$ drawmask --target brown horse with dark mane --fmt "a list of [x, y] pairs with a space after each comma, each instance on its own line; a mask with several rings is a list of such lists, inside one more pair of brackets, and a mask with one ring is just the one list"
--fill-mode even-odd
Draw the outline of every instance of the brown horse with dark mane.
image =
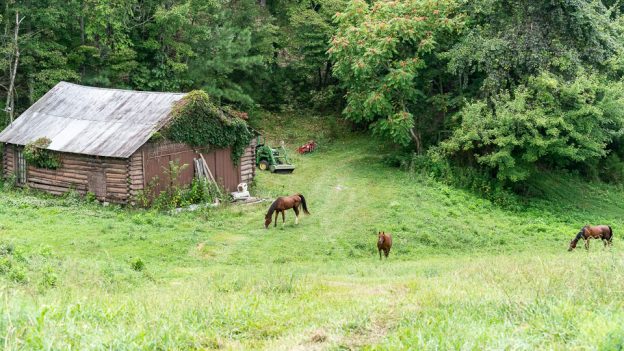
[[387, 260], [391, 248], [392, 246], [392, 238], [390, 234], [388, 233], [383, 232], [379, 232], [378, 235], [378, 240], [377, 245], [379, 253], [380, 259], [381, 261], [382, 257], [382, 250]]
[[613, 233], [612, 228], [607, 225], [601, 225], [595, 226], [585, 225], [577, 235], [570, 243], [568, 251], [571, 251], [576, 248], [577, 243], [582, 237], [585, 242], [585, 248], [589, 250], [589, 240], [593, 238], [594, 239], [601, 239], [603, 242], [605, 247], [612, 245]]
[[272, 216], [275, 211], [275, 222], [274, 226], [277, 226], [277, 222], [279, 213], [282, 212], [283, 225], [285, 222], [285, 211], [289, 209], [293, 209], [296, 216], [295, 220], [295, 224], [298, 224], [299, 218], [299, 206], [301, 205], [305, 214], [309, 215], [305, 198], [302, 194], [296, 194], [291, 196], [279, 197], [273, 202], [268, 211], [265, 217], [265, 228], [268, 229], [268, 227], [272, 221]]

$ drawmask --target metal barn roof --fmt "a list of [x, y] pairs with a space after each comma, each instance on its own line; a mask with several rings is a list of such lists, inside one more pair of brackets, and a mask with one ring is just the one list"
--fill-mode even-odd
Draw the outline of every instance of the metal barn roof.
[[161, 128], [168, 121], [174, 103], [182, 98], [187, 94], [134, 91], [88, 87], [64, 82], [60, 82], [27, 110], [0, 134], [0, 142], [23, 145], [45, 136], [51, 140], [48, 149], [63, 152], [110, 157], [128, 158], [146, 142], [154, 132]]

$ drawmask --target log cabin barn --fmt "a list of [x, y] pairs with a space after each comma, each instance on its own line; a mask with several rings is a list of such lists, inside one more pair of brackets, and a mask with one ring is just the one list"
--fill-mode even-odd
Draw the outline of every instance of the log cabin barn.
[[[167, 141], [151, 141], [153, 135], [171, 119], [172, 107], [186, 94], [133, 91], [90, 87], [60, 82], [27, 110], [0, 134], [0, 142], [4, 143], [3, 170], [5, 177], [14, 173], [17, 186], [26, 186], [59, 195], [73, 189], [83, 195], [90, 191], [101, 201], [124, 204], [132, 204], [143, 190], [150, 186], [155, 195], [169, 187], [168, 171], [169, 161], [178, 161], [180, 165], [188, 164], [179, 177], [180, 186], [190, 184], [195, 173], [193, 160], [203, 155], [214, 177], [229, 191], [234, 191], [240, 182], [252, 182], [254, 175], [255, 139], [246, 149], [237, 165], [233, 163], [230, 149], [195, 148], [186, 144]], [[53, 169], [38, 168], [26, 162], [23, 153], [24, 146], [40, 138], [47, 138], [50, 142], [46, 149], [57, 152], [60, 157], [60, 167]]]

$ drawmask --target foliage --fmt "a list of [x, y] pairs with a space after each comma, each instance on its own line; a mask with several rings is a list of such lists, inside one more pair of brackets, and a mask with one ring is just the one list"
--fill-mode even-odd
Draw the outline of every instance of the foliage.
[[194, 89], [203, 89], [220, 101], [251, 106], [255, 99], [261, 100], [258, 87], [270, 80], [269, 66], [274, 56], [274, 46], [277, 29], [273, 24], [273, 17], [252, 0], [233, 1], [191, 0], [89, 0], [6, 2], [1, 6], [3, 33], [0, 37], [0, 84], [8, 86], [9, 71], [7, 67], [14, 48], [11, 43], [16, 11], [23, 19], [20, 28], [19, 44], [21, 56], [16, 82], [19, 110], [25, 109], [61, 80], [71, 81], [98, 86], [155, 91], [186, 91]]
[[130, 264], [131, 268], [135, 271], [143, 271], [145, 268], [145, 264], [143, 260], [139, 257], [137, 257], [130, 260]]
[[233, 115], [232, 113], [228, 114], [217, 106], [204, 91], [192, 91], [174, 107], [172, 120], [162, 131], [163, 135], [170, 140], [200, 147], [208, 146], [216, 148], [226, 148], [231, 147], [233, 163], [237, 164], [253, 136], [245, 121]]
[[164, 137], [161, 132], [157, 131], [150, 136], [149, 142], [158, 142], [164, 140]]
[[[213, 203], [215, 199], [219, 198], [219, 193], [224, 194], [226, 193], [225, 189], [222, 189], [217, 185], [204, 179], [194, 178], [189, 188], [184, 191], [182, 195], [182, 205], [199, 204], [206, 204]], [[228, 200], [222, 198], [221, 201]]]
[[182, 194], [183, 190], [179, 181], [182, 171], [183, 171], [190, 166], [187, 164], [180, 164], [178, 160], [170, 161], [166, 167], [163, 167], [164, 172], [169, 180], [169, 183], [164, 191], [160, 192], [154, 199], [153, 195], [155, 194], [149, 194], [154, 200], [150, 203], [157, 209], [173, 209], [180, 206], [182, 202]]
[[466, 80], [465, 92], [485, 96], [496, 94], [504, 90], [514, 89], [518, 84], [525, 84], [528, 78], [546, 72], [567, 78], [573, 77], [583, 68], [601, 69], [608, 59], [622, 49], [621, 42], [617, 27], [617, 22], [611, 19], [612, 13], [601, 1], [590, 1], [540, 0], [528, 2], [521, 0], [478, 0], [474, 1], [463, 1], [460, 10], [467, 14], [467, 23], [464, 33], [450, 51], [444, 55], [450, 60], [447, 69]]
[[539, 164], [550, 164], [562, 167], [585, 162], [607, 156], [606, 147], [616, 138], [621, 137], [624, 130], [624, 117], [621, 112], [624, 108], [624, 84], [617, 82], [606, 84], [604, 78], [596, 75], [581, 75], [572, 82], [563, 81], [552, 75], [546, 73], [528, 80], [527, 86], [520, 86], [511, 93], [503, 93], [493, 97], [491, 107], [481, 100], [466, 105], [459, 115], [461, 125], [450, 138], [441, 145], [441, 150], [448, 155], [474, 155], [478, 163], [492, 170], [498, 179], [515, 182], [527, 179]]
[[0, 279], [4, 278], [12, 282], [24, 285], [28, 284], [32, 281], [38, 281], [40, 287], [44, 289], [54, 287], [58, 284], [58, 278], [54, 265], [57, 260], [52, 251], [49, 247], [40, 247], [37, 252], [30, 253], [26, 253], [22, 246], [17, 246], [13, 243], [4, 241], [0, 243]]
[[50, 138], [43, 137], [25, 145], [23, 151], [23, 155], [26, 162], [38, 168], [53, 169], [57, 169], [61, 167], [61, 157], [59, 153], [47, 149], [51, 142]]
[[359, 123], [363, 122], [369, 124], [374, 131], [404, 146], [413, 141], [420, 152], [421, 146], [421, 129], [419, 108], [424, 102], [423, 82], [419, 82], [419, 78], [430, 65], [428, 58], [443, 46], [444, 38], [462, 26], [461, 17], [455, 16], [456, 3], [452, 0], [439, 1], [421, 0], [414, 0], [399, 2], [378, 2], [371, 5], [361, 0], [350, 2], [344, 12], [336, 14], [338, 33], [332, 40], [329, 51], [335, 62], [334, 73], [341, 81], [347, 92], [347, 106], [344, 111], [346, 118]]
[[12, 172], [12, 173], [5, 175], [3, 180], [2, 187], [3, 190], [8, 191], [15, 190], [17, 187], [17, 176], [15, 172]]

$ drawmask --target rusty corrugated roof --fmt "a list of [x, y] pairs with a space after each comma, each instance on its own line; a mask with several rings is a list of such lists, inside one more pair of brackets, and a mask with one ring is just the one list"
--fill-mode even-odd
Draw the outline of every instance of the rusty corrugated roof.
[[144, 144], [154, 132], [161, 128], [168, 120], [174, 103], [187, 95], [176, 93], [146, 92], [88, 87], [64, 82], [60, 82], [27, 110], [9, 126], [0, 133], [0, 142], [23, 145], [42, 137], [47, 137], [52, 141], [48, 148], [56, 151], [110, 157], [128, 158]]

